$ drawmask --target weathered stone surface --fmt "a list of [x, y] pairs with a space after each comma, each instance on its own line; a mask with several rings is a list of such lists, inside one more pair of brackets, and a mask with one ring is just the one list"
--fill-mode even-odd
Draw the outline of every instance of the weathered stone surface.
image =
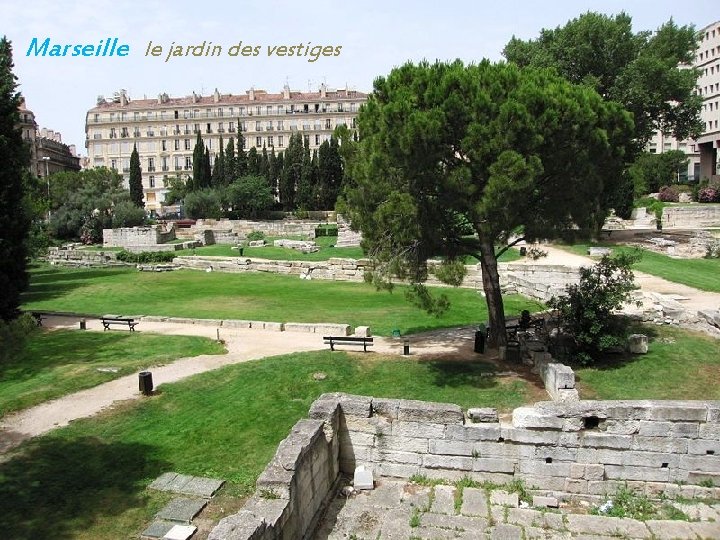
[[447, 426], [445, 432], [445, 438], [452, 441], [467, 441], [471, 442], [497, 440], [501, 435], [500, 423], [481, 423], [479, 424], [472, 424], [462, 425], [452, 424]]
[[612, 253], [612, 249], [606, 247], [602, 247], [590, 246], [587, 250], [587, 254], [591, 256], [600, 256], [609, 255]]
[[521, 508], [509, 508], [507, 511], [507, 522], [525, 527], [540, 527], [546, 529], [553, 529], [557, 531], [564, 529], [563, 517], [562, 514]]
[[588, 515], [583, 515], [571, 514], [566, 516], [568, 530], [574, 533], [583, 533], [610, 536], [620, 536], [624, 535], [634, 539], [639, 539], [650, 538], [651, 534], [645, 524], [636, 520], [625, 518], [618, 518]]
[[445, 423], [449, 424], [456, 423], [462, 424], [464, 417], [461, 408], [457, 405], [451, 404], [435, 403], [411, 400], [401, 400], [399, 405], [398, 420], [427, 422], [434, 423]]
[[648, 339], [646, 335], [642, 334], [633, 334], [627, 337], [627, 344], [626, 349], [632, 354], [647, 354], [648, 350]]
[[691, 523], [690, 525], [694, 533], [699, 536], [703, 539], [715, 539], [720, 538], [720, 522], [708, 523], [710, 522], [703, 522], [701, 523]]
[[498, 423], [498, 414], [497, 409], [493, 408], [469, 408], [468, 411], [468, 418], [474, 423]]
[[537, 507], [559, 508], [559, 503], [558, 498], [554, 497], [535, 495], [533, 498], [532, 506]]
[[347, 394], [338, 394], [339, 399], [342, 411], [345, 415], [350, 415], [364, 417], [371, 417], [371, 410], [372, 398], [364, 396], [359, 396]]
[[354, 335], [358, 337], [371, 337], [372, 335], [371, 330], [369, 326], [357, 326], [355, 329]]
[[162, 509], [156, 514], [156, 518], [169, 521], [183, 523], [191, 523], [192, 519], [205, 507], [207, 501], [203, 499], [174, 498]]
[[544, 414], [538, 411], [533, 407], [518, 407], [513, 412], [513, 426], [516, 428], [541, 429], [555, 429], [560, 430], [563, 426], [564, 420], [558, 417]]
[[489, 472], [493, 473], [497, 472], [502, 473], [515, 473], [516, 463], [512, 460], [497, 458], [474, 458], [472, 466], [472, 470], [476, 472]]
[[197, 529], [197, 527], [193, 525], [175, 525], [163, 536], [164, 540], [187, 540], [194, 534]]
[[514, 508], [518, 507], [519, 503], [519, 497], [517, 493], [510, 493], [506, 491], [502, 490], [493, 490], [490, 494], [490, 503], [494, 505], [508, 506]]
[[479, 516], [488, 517], [488, 501], [486, 492], [482, 489], [472, 488], [465, 488], [463, 491], [463, 500], [461, 510], [461, 514], [469, 516]]
[[422, 457], [422, 463], [423, 467], [434, 469], [449, 469], [467, 471], [473, 471], [473, 459], [468, 457], [450, 456], [444, 456], [429, 454]]
[[141, 535], [142, 538], [149, 538], [153, 539], [158, 538], [163, 538], [167, 532], [169, 532], [175, 524], [170, 522], [164, 521], [155, 521], [142, 532]]
[[400, 402], [400, 399], [372, 398], [371, 406], [373, 415], [379, 415], [394, 420], [398, 418], [398, 414]]
[[412, 422], [397, 420], [399, 421], [392, 422], [392, 434], [396, 436], [435, 439], [442, 439], [445, 435], [445, 425], [425, 422]]
[[496, 526], [492, 528], [490, 536], [491, 540], [522, 540], [523, 536], [521, 528], [517, 526], [505, 524], [501, 524]]
[[368, 470], [363, 466], [358, 466], [355, 471], [354, 476], [353, 487], [357, 490], [372, 490], [374, 487], [374, 481], [372, 471]]
[[434, 487], [434, 499], [430, 511], [439, 514], [449, 514], [451, 515], [455, 513], [454, 506], [454, 499], [455, 489], [453, 486], [443, 485], [439, 485]]

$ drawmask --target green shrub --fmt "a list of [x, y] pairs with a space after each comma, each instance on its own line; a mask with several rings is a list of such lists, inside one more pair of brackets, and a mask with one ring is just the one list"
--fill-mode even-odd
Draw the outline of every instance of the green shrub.
[[131, 227], [142, 225], [146, 222], [146, 217], [145, 210], [137, 206], [133, 203], [129, 201], [123, 201], [118, 203], [113, 207], [112, 214], [112, 228]]
[[323, 225], [315, 228], [315, 237], [328, 237], [332, 236], [337, 237], [338, 235], [338, 229], [336, 225]]
[[37, 324], [34, 318], [29, 314], [25, 313], [14, 319], [7, 322], [0, 320], [0, 352], [0, 364], [16, 356], [23, 349], [30, 334], [37, 330]]
[[162, 251], [150, 252], [146, 251], [138, 253], [134, 253], [124, 250], [122, 250], [116, 254], [117, 259], [123, 262], [134, 263], [138, 264], [157, 263], [171, 262], [176, 256], [175, 252], [169, 251]]
[[564, 296], [554, 297], [548, 302], [549, 307], [556, 310], [562, 329], [574, 338], [576, 358], [581, 364], [591, 363], [599, 354], [608, 349], [622, 344], [623, 330], [622, 319], [615, 317], [613, 312], [631, 299], [631, 294], [635, 289], [634, 278], [631, 267], [640, 257], [636, 254], [623, 253], [614, 257], [605, 255], [595, 266], [580, 268], [580, 282], [566, 287]]
[[264, 240], [266, 236], [263, 232], [259, 231], [251, 231], [245, 238], [249, 241], [253, 241]]

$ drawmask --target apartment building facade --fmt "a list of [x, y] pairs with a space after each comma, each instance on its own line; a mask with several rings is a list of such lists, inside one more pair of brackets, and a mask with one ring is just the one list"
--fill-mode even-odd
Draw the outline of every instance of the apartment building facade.
[[720, 183], [720, 163], [718, 163], [718, 148], [720, 148], [720, 20], [705, 27], [699, 31], [699, 45], [693, 66], [699, 70], [697, 85], [697, 93], [704, 98], [700, 114], [703, 130], [702, 135], [695, 140], [678, 140], [671, 136], [656, 132], [646, 149], [652, 153], [662, 153], [671, 150], [680, 150], [688, 155], [688, 171], [679, 171], [679, 181], [688, 178], [696, 181], [707, 178]]
[[131, 100], [123, 90], [109, 100], [99, 96], [96, 106], [86, 113], [86, 143], [90, 167], [105, 166], [118, 170], [127, 182], [133, 145], [137, 145], [141, 165], [146, 209], [159, 210], [167, 190], [164, 182], [173, 175], [187, 176], [192, 174], [192, 156], [198, 132], [209, 150], [212, 164], [221, 147], [242, 130], [246, 152], [253, 146], [259, 151], [264, 147], [277, 153], [286, 150], [292, 133], [301, 132], [312, 149], [318, 148], [342, 124], [354, 129], [359, 108], [367, 100], [367, 94], [350, 89], [330, 90], [323, 83], [318, 92], [292, 92], [287, 84], [280, 93], [274, 94], [252, 88], [243, 94], [222, 94], [217, 90], [210, 96], [191, 95], [177, 99], [162, 93], [157, 99]]

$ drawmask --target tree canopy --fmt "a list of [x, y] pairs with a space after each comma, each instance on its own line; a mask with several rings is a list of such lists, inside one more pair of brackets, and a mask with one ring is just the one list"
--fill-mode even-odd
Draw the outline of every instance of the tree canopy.
[[612, 16], [589, 12], [555, 29], [543, 29], [537, 39], [525, 41], [513, 37], [502, 51], [507, 60], [522, 66], [553, 68], [570, 82], [586, 85], [594, 89], [605, 99], [619, 102], [634, 115], [636, 148], [642, 148], [656, 129], [672, 134], [681, 139], [698, 134], [702, 128], [698, 117], [702, 101], [694, 92], [699, 71], [691, 67], [697, 45], [697, 36], [693, 26], [679, 26], [670, 20], [653, 33], [648, 31], [633, 33], [631, 17], [625, 13]]
[[21, 292], [27, 287], [28, 279], [26, 270], [27, 260], [27, 238], [30, 225], [29, 212], [26, 205], [23, 175], [28, 164], [30, 155], [21, 134], [18, 109], [21, 102], [13, 69], [12, 50], [11, 44], [4, 36], [0, 41], [0, 320], [8, 321], [17, 315]]
[[142, 177], [139, 156], [136, 145], [134, 143], [130, 161], [130, 174], [129, 181], [130, 199], [138, 208], [144, 208]]
[[468, 66], [459, 62], [408, 64], [375, 81], [374, 90], [359, 115], [360, 140], [350, 165], [350, 179], [346, 193], [347, 207], [354, 227], [362, 229], [366, 250], [373, 254], [379, 270], [409, 278], [418, 297], [427, 307], [434, 307], [421, 283], [427, 276], [426, 259], [440, 254], [447, 265], [438, 277], [457, 285], [464, 269], [457, 263], [463, 255], [473, 254], [480, 260], [493, 342], [505, 343], [503, 306], [498, 277], [496, 246], [508, 242], [519, 230], [527, 240], [557, 237], [574, 228], [581, 232], [595, 230], [608, 214], [610, 196], [616, 188], [633, 131], [631, 116], [618, 104], [607, 102], [590, 87], [573, 85], [551, 71], [485, 62]]

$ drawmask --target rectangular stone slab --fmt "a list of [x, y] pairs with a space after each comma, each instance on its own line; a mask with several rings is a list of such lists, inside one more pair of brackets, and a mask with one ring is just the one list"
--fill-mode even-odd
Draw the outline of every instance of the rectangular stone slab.
[[190, 525], [176, 525], [162, 538], [165, 540], [187, 540], [194, 534], [197, 529], [197, 527]]
[[189, 524], [196, 515], [204, 508], [208, 501], [204, 499], [174, 498], [165, 507], [156, 514], [156, 518], [179, 523]]
[[179, 473], [171, 472], [166, 472], [152, 482], [148, 487], [152, 489], [163, 491], [166, 490], [167, 486], [171, 484], [177, 477]]
[[163, 521], [155, 521], [141, 533], [141, 538], [146, 539], [156, 539], [163, 538], [176, 524]]
[[181, 493], [201, 497], [208, 499], [212, 497], [215, 492], [223, 485], [224, 481], [216, 479], [200, 477], [192, 477], [190, 481], [183, 486]]

